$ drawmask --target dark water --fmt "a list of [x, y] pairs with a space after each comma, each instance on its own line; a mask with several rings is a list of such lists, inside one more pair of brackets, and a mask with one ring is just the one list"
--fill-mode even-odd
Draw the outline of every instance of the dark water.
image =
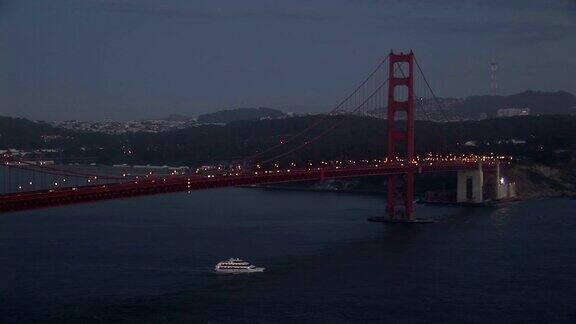
[[[324, 193], [265, 191], [242, 189], [228, 189], [74, 206], [64, 208], [0, 215], [0, 322], [209, 322], [213, 323], [238, 322], [405, 322], [409, 323], [442, 322], [474, 323], [479, 322], [576, 322], [576, 201], [559, 199], [524, 202], [493, 209], [470, 209], [418, 206], [417, 213], [437, 218], [439, 223], [415, 226], [377, 224], [366, 222], [366, 217], [380, 215], [385, 201], [378, 197]], [[259, 274], [230, 276], [213, 274], [211, 270], [215, 262], [231, 256], [243, 257], [269, 270]]]

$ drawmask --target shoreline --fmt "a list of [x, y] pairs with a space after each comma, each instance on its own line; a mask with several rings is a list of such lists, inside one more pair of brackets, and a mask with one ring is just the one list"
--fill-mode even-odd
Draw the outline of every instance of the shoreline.
[[[564, 193], [553, 194], [547, 193], [539, 195], [520, 195], [517, 197], [503, 201], [488, 201], [479, 204], [475, 203], [460, 203], [449, 201], [424, 201], [424, 193], [419, 193], [415, 194], [416, 203], [423, 204], [441, 206], [457, 206], [480, 207], [493, 207], [511, 203], [536, 200], [559, 198], [576, 199], [576, 192], [572, 193]], [[263, 190], [282, 191], [318, 192], [321, 193], [335, 193], [354, 194], [376, 196], [385, 196], [387, 191], [369, 190], [334, 189], [326, 188], [302, 187], [290, 187], [278, 185], [250, 185], [248, 186], [238, 186], [238, 188], [257, 189]]]
[[245, 186], [238, 186], [238, 188], [256, 189], [267, 190], [290, 191], [314, 192], [337, 193], [355, 194], [372, 195], [378, 196], [385, 195], [386, 191], [359, 190], [355, 190], [345, 189], [341, 190], [337, 189], [322, 188], [302, 187], [294, 187], [262, 185], [249, 185]]

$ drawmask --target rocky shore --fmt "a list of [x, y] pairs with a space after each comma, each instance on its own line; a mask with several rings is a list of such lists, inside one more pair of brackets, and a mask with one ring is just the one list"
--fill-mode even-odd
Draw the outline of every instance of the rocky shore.
[[573, 163], [565, 165], [552, 167], [538, 164], [520, 164], [510, 168], [506, 172], [507, 176], [513, 181], [517, 183], [519, 197], [525, 199], [552, 197], [565, 197], [576, 198], [576, 165]]

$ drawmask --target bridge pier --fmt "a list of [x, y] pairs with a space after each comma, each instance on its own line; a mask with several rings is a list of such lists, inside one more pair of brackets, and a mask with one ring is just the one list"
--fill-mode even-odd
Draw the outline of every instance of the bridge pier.
[[[414, 205], [414, 170], [408, 170], [408, 172], [402, 176], [398, 175], [391, 175], [388, 177], [387, 190], [387, 205], [386, 209], [387, 221], [396, 222], [404, 221], [411, 222], [415, 220]], [[397, 183], [399, 179], [404, 181], [402, 184]], [[399, 202], [402, 204], [399, 207]]]
[[495, 200], [499, 200], [512, 199], [516, 198], [516, 183], [508, 181], [501, 173], [500, 167], [500, 163], [497, 162], [495, 182], [495, 190], [494, 194]]
[[456, 203], [463, 203], [483, 204], [487, 201], [501, 201], [516, 198], [516, 190], [515, 183], [507, 181], [501, 174], [500, 163], [496, 162], [494, 173], [486, 180], [481, 161], [476, 170], [458, 171], [457, 176], [457, 186]]
[[484, 200], [483, 194], [484, 182], [484, 176], [481, 163], [479, 163], [477, 169], [475, 170], [458, 171], [457, 176], [457, 194], [456, 203], [464, 203], [468, 202], [477, 203], [482, 203]]

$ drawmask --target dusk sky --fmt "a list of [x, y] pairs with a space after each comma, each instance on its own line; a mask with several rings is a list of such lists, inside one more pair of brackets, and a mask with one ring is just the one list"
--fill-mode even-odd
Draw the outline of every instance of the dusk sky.
[[327, 110], [348, 92], [392, 49], [401, 50], [413, 49], [439, 96], [466, 96], [489, 93], [489, 62], [494, 58], [499, 64], [498, 76], [501, 95], [530, 90], [576, 92], [576, 0], [451, 0], [433, 1], [411, 0], [309, 0], [275, 1], [104, 0], [0, 0], [0, 115], [52, 120], [75, 119], [116, 119], [121, 120], [160, 117], [173, 113], [192, 115], [228, 108], [262, 106], [297, 112], [315, 112]]

